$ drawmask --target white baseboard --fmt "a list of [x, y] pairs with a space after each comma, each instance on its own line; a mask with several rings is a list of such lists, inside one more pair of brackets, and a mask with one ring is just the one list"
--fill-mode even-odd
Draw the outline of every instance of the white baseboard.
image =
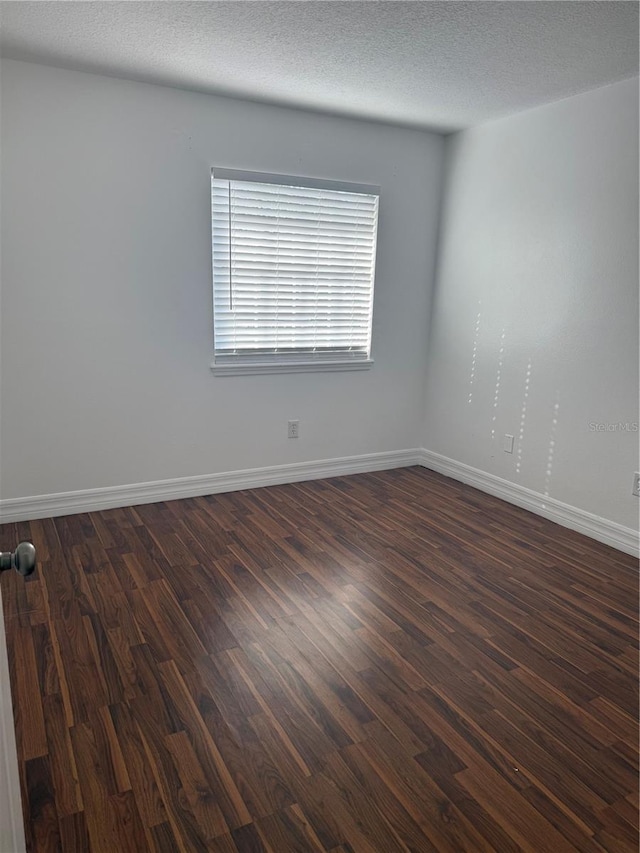
[[421, 465], [512, 503], [634, 556], [640, 555], [638, 532], [496, 476], [425, 449], [406, 450], [378, 453], [291, 464], [127, 485], [11, 499], [0, 500], [0, 523], [49, 517], [234, 491], [259, 487], [417, 465]]
[[136, 484], [0, 500], [0, 523], [43, 518], [213, 494], [267, 486], [403, 467], [420, 464], [421, 452], [419, 448], [381, 453], [374, 453], [309, 462], [288, 464], [207, 475], [202, 475]]
[[464, 483], [535, 513], [563, 526], [581, 533], [631, 555], [640, 556], [639, 536], [637, 531], [524, 487], [434, 452], [424, 449], [420, 453], [420, 465]]

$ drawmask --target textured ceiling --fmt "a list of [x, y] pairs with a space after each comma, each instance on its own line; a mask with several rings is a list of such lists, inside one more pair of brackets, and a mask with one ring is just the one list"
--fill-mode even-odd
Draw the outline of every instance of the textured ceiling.
[[625, 2], [356, 2], [268, 2], [119, 2], [2, 2], [0, 42], [3, 56], [245, 98], [443, 130], [464, 127], [638, 74], [638, 2]]

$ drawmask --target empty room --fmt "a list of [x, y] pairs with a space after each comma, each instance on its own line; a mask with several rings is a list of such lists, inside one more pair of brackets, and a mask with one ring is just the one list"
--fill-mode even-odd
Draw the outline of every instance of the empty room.
[[322, 0], [206, 2], [1, 2], [0, 18], [0, 853], [361, 853], [638, 851], [639, 286], [638, 2], [326, 1]]

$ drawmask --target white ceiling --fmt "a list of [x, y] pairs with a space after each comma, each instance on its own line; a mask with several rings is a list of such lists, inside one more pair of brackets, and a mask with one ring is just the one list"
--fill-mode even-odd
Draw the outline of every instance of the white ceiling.
[[357, 0], [278, 2], [268, 0], [225, 2], [111, 2], [1, 2], [1, 47], [3, 56], [244, 98], [442, 130], [458, 129], [638, 74], [638, 2], [453, 2], [361, 2]]

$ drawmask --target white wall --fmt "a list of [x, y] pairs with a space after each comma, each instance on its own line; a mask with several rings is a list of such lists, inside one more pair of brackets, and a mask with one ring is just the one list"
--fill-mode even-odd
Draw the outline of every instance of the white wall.
[[[445, 201], [441, 216], [439, 271], [427, 346], [444, 140], [435, 135], [4, 60], [2, 64], [2, 192], [0, 498], [8, 499], [425, 446], [438, 453], [627, 526], [637, 526], [638, 500], [631, 496], [632, 473], [638, 469], [638, 433], [591, 432], [588, 424], [638, 421], [637, 81], [626, 81], [458, 134], [448, 140]], [[382, 187], [374, 330], [374, 368], [369, 372], [223, 377], [212, 376], [209, 174], [211, 164], [374, 184]], [[286, 420], [301, 418], [301, 439], [286, 439]], [[517, 436], [513, 456], [501, 451], [503, 433]]]
[[[429, 351], [424, 447], [625, 526], [638, 527], [638, 498], [631, 496], [633, 472], [638, 471], [638, 432], [591, 432], [589, 423], [638, 422], [638, 81], [625, 81], [457, 134], [448, 139], [444, 202]], [[502, 437], [507, 432], [517, 437], [513, 456], [502, 451]]]
[[[428, 314], [434, 256], [443, 138], [432, 134], [254, 104], [12, 61], [2, 62], [2, 368], [1, 497], [5, 499], [417, 447], [424, 401], [425, 325]], [[211, 375], [210, 167], [215, 165], [381, 185], [372, 369], [365, 372], [225, 377]], [[300, 439], [286, 439], [286, 419], [300, 417]]]

